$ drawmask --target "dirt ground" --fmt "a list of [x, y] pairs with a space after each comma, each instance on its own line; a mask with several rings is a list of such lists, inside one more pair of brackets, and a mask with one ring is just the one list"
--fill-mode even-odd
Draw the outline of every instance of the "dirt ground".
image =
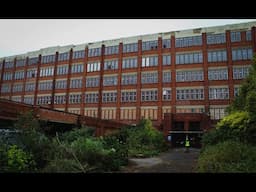
[[171, 149], [166, 152], [160, 154], [159, 156], [151, 158], [135, 158], [129, 159], [129, 164], [120, 171], [123, 173], [195, 173], [196, 171], [197, 160], [199, 155], [200, 149], [192, 148], [190, 148], [189, 152], [185, 154], [185, 149], [183, 148], [175, 148]]

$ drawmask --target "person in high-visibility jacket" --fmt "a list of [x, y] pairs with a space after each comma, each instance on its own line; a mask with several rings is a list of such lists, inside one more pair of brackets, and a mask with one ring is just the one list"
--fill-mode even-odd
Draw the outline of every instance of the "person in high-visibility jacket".
[[189, 152], [190, 142], [188, 138], [189, 137], [186, 137], [185, 146], [186, 149], [185, 152]]

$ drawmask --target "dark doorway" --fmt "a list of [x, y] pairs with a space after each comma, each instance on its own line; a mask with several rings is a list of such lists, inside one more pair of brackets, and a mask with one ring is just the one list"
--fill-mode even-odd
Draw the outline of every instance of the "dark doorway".
[[190, 146], [196, 148], [201, 148], [202, 144], [201, 146], [201, 141], [202, 133], [189, 133], [188, 136], [190, 142]]
[[186, 134], [184, 133], [172, 133], [171, 135], [171, 139], [172, 147], [184, 147], [185, 145]]
[[184, 122], [174, 122], [174, 126], [172, 130], [177, 131], [184, 131]]
[[189, 122], [189, 131], [200, 131], [200, 122]]

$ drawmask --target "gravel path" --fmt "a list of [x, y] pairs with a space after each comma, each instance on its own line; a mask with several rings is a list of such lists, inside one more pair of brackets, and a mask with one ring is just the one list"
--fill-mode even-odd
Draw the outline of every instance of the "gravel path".
[[120, 172], [127, 173], [191, 173], [196, 172], [195, 167], [196, 169], [197, 160], [199, 155], [200, 149], [191, 148], [189, 152], [187, 153], [184, 152], [185, 148], [173, 148], [175, 149], [171, 149], [164, 153], [161, 153], [159, 156], [151, 158], [135, 158], [129, 159], [129, 163], [127, 167], [126, 167]]

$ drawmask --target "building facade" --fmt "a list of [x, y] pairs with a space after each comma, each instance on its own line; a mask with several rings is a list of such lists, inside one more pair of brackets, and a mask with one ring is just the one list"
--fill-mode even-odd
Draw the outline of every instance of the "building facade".
[[0, 58], [0, 73], [1, 77], [0, 88], [0, 97], [3, 98], [34, 105], [43, 105], [60, 110], [105, 119], [110, 119], [132, 123], [136, 123], [142, 118], [150, 118], [156, 126], [161, 124], [165, 113], [200, 113], [209, 114], [212, 120], [220, 120], [224, 115], [224, 111], [237, 94], [239, 86], [248, 73], [252, 57], [256, 50], [256, 22], [245, 23], [205, 28], [201, 28], [130, 37], [78, 45], [60, 46], [47, 48], [21, 55]]

